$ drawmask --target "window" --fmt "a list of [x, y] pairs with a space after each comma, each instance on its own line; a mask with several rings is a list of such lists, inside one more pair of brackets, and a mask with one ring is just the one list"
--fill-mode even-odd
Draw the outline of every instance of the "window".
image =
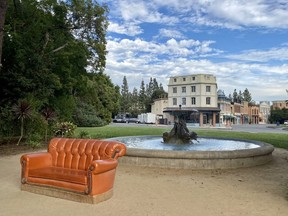
[[177, 87], [173, 87], [173, 93], [177, 93]]
[[184, 76], [183, 81], [186, 81], [186, 78]]
[[211, 98], [210, 97], [206, 97], [206, 104], [209, 105], [211, 104]]
[[173, 105], [177, 105], [177, 98], [173, 98]]
[[194, 105], [196, 104], [196, 99], [197, 98], [193, 97], [191, 99], [191, 104]]
[[186, 105], [186, 98], [182, 98], [182, 105]]
[[192, 77], [193, 82], [195, 79], [195, 77]]
[[182, 93], [186, 93], [186, 87], [182, 87]]
[[191, 86], [191, 92], [196, 92], [196, 86]]
[[178, 79], [174, 78], [174, 82], [177, 82], [177, 80]]
[[211, 92], [211, 86], [206, 86], [206, 92]]

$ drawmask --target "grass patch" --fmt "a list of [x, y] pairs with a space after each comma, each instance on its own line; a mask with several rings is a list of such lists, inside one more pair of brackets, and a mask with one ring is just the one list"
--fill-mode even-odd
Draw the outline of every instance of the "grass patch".
[[[113, 126], [109, 125], [102, 127], [81, 127], [76, 129], [76, 136], [79, 137], [81, 133], [85, 132], [89, 138], [108, 138], [124, 136], [157, 135], [161, 135], [165, 132], [170, 131], [172, 127], [158, 127], [146, 125], [144, 126]], [[271, 144], [276, 147], [288, 149], [288, 134], [260, 133], [238, 132], [234, 131], [230, 131], [214, 129], [207, 130], [201, 129], [192, 129], [200, 136], [214, 137], [225, 138], [231, 138], [246, 139], [260, 141], [265, 142]]]
[[288, 149], [288, 134], [267, 133], [255, 133], [243, 132], [229, 131], [209, 130], [195, 130], [196, 134], [197, 132], [199, 136], [206, 136], [224, 138], [234, 138], [243, 139], [254, 140], [264, 142], [271, 144], [276, 147]]
[[164, 132], [170, 130], [166, 128], [160, 128], [149, 126], [113, 126], [107, 125], [109, 126], [99, 127], [81, 127], [76, 129], [76, 136], [78, 137], [83, 131], [88, 133], [90, 138], [108, 138], [126, 136], [155, 135], [162, 135]]

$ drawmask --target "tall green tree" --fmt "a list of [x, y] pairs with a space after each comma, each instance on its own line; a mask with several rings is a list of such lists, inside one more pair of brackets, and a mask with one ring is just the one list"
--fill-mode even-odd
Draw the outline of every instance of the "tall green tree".
[[[46, 0], [37, 1], [33, 0], [8, 0], [9, 6], [6, 14], [2, 60], [3, 65], [0, 75], [0, 104], [6, 104], [5, 109], [14, 104], [20, 99], [24, 99], [32, 95], [33, 99], [39, 103], [38, 108], [48, 105], [53, 109], [61, 120], [69, 121], [73, 119], [76, 111], [85, 109], [91, 111], [93, 116], [100, 118], [106, 122], [110, 121], [112, 113], [118, 112], [119, 106], [119, 89], [113, 85], [109, 77], [104, 74], [106, 59], [106, 34], [108, 23], [107, 16], [109, 11], [106, 5], [101, 5], [93, 0], [70, 0], [66, 1]], [[8, 113], [3, 110], [3, 114]]]
[[145, 101], [146, 103], [147, 97], [145, 87], [145, 85], [144, 80], [142, 80], [140, 85], [139, 96], [139, 109], [141, 113], [145, 112], [146, 110]]
[[126, 113], [128, 112], [131, 105], [131, 95], [129, 91], [129, 88], [126, 76], [124, 76], [123, 79], [123, 83], [121, 87], [121, 111], [122, 113]]
[[237, 99], [238, 103], [241, 103], [243, 100], [243, 95], [241, 90], [240, 89], [238, 95]]
[[243, 100], [249, 102], [253, 101], [252, 100], [252, 98], [251, 94], [247, 88], [246, 87], [243, 93]]
[[2, 66], [1, 62], [2, 56], [2, 49], [3, 41], [4, 29], [5, 17], [8, 5], [8, 0], [0, 0], [0, 72], [1, 70], [1, 66]]
[[278, 109], [271, 109], [269, 119], [270, 122], [273, 123], [280, 122], [278, 123], [283, 124], [286, 119], [287, 121], [288, 117], [288, 109], [284, 108], [282, 109], [276, 108]]
[[[287, 103], [285, 104], [288, 104], [288, 100], [284, 101]], [[287, 95], [288, 93], [288, 89], [286, 89]]]
[[233, 102], [238, 102], [238, 94], [236, 89], [234, 89], [233, 96]]
[[107, 18], [109, 10], [106, 4], [100, 5], [97, 1], [91, 0], [81, 0], [83, 1], [75, 0], [68, 0], [67, 3], [68, 7], [71, 12], [71, 17], [69, 14], [69, 29], [73, 29], [73, 34], [78, 38], [85, 43], [88, 48], [89, 52], [89, 58], [88, 58], [90, 66], [93, 68], [93, 71], [103, 72], [105, 68], [106, 64], [106, 53], [107, 55], [106, 46], [106, 33], [108, 26], [108, 20]]

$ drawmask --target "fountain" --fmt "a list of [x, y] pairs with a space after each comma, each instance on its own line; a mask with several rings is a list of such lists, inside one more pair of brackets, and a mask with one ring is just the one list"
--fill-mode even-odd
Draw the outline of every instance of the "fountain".
[[183, 144], [193, 143], [193, 139], [197, 141], [197, 133], [193, 132], [190, 132], [188, 128], [187, 127], [186, 123], [183, 119], [179, 119], [179, 121], [177, 122], [175, 122], [174, 126], [170, 132], [169, 133], [167, 132], [163, 133], [163, 139], [164, 143]]
[[[272, 153], [274, 149], [272, 145], [258, 141], [234, 139], [226, 139], [198, 137], [195, 132], [189, 132], [185, 122], [183, 119], [178, 118], [170, 132], [163, 133], [163, 136], [141, 136], [119, 137], [108, 139], [111, 140], [117, 140], [127, 145], [127, 151], [125, 156], [119, 159], [120, 163], [129, 165], [130, 164], [149, 167], [174, 168], [189, 169], [226, 169], [248, 167], [265, 164], [272, 160]], [[193, 143], [193, 139], [197, 141], [197, 143]]]

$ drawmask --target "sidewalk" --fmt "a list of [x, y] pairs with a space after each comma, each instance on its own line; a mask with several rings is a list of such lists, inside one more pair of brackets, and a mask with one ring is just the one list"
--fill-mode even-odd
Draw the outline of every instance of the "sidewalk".
[[288, 150], [276, 149], [273, 155], [274, 159], [271, 163], [257, 167], [232, 170], [212, 170], [200, 171], [169, 169], [161, 169], [118, 165], [114, 188], [114, 194], [112, 198], [104, 202], [95, 205], [75, 202], [31, 193], [20, 190], [20, 166], [19, 159], [21, 155], [0, 157], [0, 216], [32, 216], [36, 215], [47, 216], [75, 216], [83, 215], [88, 216], [93, 215], [110, 216], [114, 215], [121, 216], [126, 216], [130, 215], [137, 216], [189, 216], [193, 215], [198, 216], [202, 215], [209, 216], [229, 216], [250, 215], [273, 216], [271, 215], [283, 216], [287, 216], [288, 208], [288, 202], [286, 198], [288, 191]]

